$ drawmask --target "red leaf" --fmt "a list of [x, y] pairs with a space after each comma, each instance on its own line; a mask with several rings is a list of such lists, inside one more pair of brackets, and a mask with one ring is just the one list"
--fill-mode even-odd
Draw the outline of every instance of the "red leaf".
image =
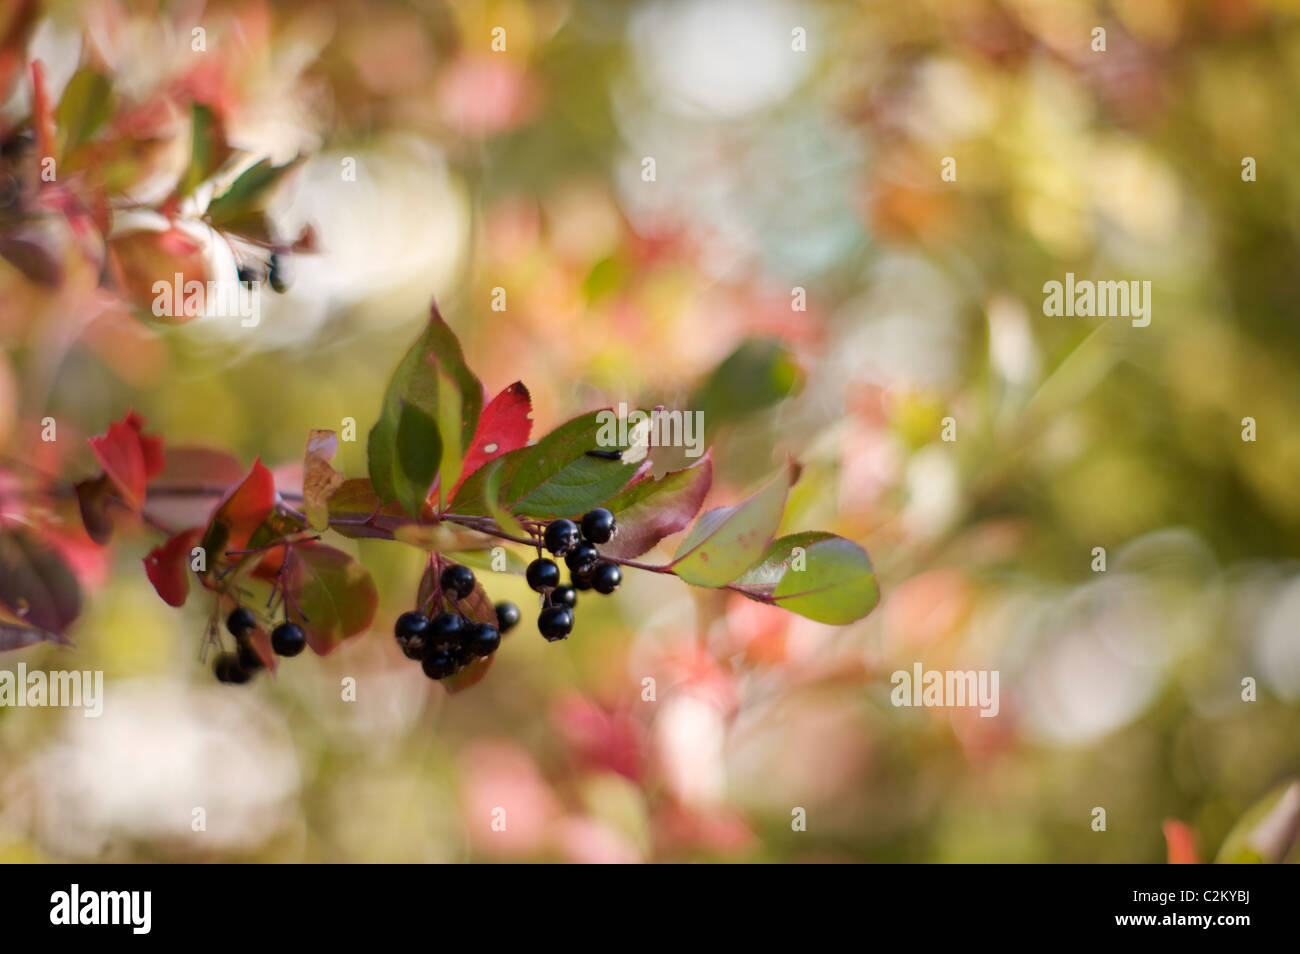
[[203, 538], [203, 546], [208, 553], [208, 565], [211, 569], [226, 550], [244, 548], [253, 534], [270, 516], [274, 509], [276, 491], [272, 474], [261, 462], [259, 458], [241, 483], [229, 493], [216, 508]]
[[699, 510], [712, 485], [713, 468], [710, 451], [688, 468], [670, 472], [657, 479], [642, 475], [606, 504], [616, 515], [618, 528], [613, 539], [601, 547], [602, 553], [625, 559], [637, 557], [651, 549], [663, 539], [686, 528]]
[[144, 461], [146, 480], [151, 480], [162, 474], [165, 468], [165, 462], [162, 439], [155, 435], [144, 435], [143, 430], [146, 420], [133, 410], [129, 410], [124, 422], [135, 430], [139, 440]]
[[1194, 830], [1187, 824], [1175, 819], [1166, 819], [1162, 826], [1167, 844], [1169, 864], [1201, 864], [1196, 844], [1196, 836]]
[[460, 478], [448, 499], [454, 499], [455, 492], [463, 481], [484, 464], [510, 451], [526, 445], [530, 434], [532, 406], [530, 394], [522, 382], [515, 382], [492, 399], [482, 411], [474, 438], [464, 459]]
[[125, 503], [133, 512], [139, 512], [145, 499], [145, 488], [147, 481], [161, 473], [164, 467], [164, 461], [161, 438], [142, 434], [144, 419], [131, 410], [123, 420], [110, 425], [107, 433], [89, 440], [93, 452]]
[[125, 422], [113, 422], [105, 435], [90, 438], [89, 442], [96, 458], [126, 504], [132, 511], [138, 512], [144, 500], [146, 477], [144, 457], [137, 432]]
[[189, 587], [189, 566], [190, 552], [202, 533], [202, 528], [195, 527], [177, 533], [162, 545], [153, 549], [143, 560], [148, 578], [164, 601], [174, 607], [181, 607], [187, 598]]
[[32, 112], [39, 155], [43, 157], [52, 156], [55, 137], [55, 126], [53, 112], [45, 81], [44, 64], [39, 60], [34, 60], [31, 64], [32, 88]]

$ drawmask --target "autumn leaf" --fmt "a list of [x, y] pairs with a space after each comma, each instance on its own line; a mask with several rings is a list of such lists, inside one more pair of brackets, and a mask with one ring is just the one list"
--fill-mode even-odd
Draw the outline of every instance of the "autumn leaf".
[[203, 537], [201, 545], [207, 554], [209, 571], [226, 551], [244, 548], [257, 530], [265, 523], [274, 510], [275, 496], [274, 480], [270, 472], [261, 462], [259, 458], [241, 483], [227, 494], [215, 509]]
[[344, 476], [332, 468], [329, 463], [337, 453], [338, 439], [335, 430], [311, 430], [308, 437], [305, 457], [303, 483], [304, 509], [312, 528], [323, 529], [328, 526], [329, 518], [328, 502], [331, 496], [344, 482]]
[[617, 531], [613, 539], [601, 547], [602, 554], [627, 559], [642, 555], [666, 537], [685, 529], [698, 512], [712, 484], [713, 469], [711, 453], [707, 453], [698, 461], [684, 469], [669, 472], [657, 479], [646, 475], [636, 480], [605, 504], [617, 518]]
[[370, 573], [356, 559], [336, 548], [317, 543], [303, 543], [292, 548], [286, 575], [287, 598], [286, 609], [287, 618], [301, 625], [306, 632], [309, 646], [319, 655], [327, 655], [344, 639], [365, 631], [370, 625], [378, 606], [378, 593]]
[[82, 600], [80, 584], [62, 556], [43, 538], [23, 527], [6, 527], [0, 530], [0, 604], [24, 623], [61, 636], [80, 613]]
[[465, 456], [460, 477], [448, 499], [454, 501], [455, 493], [466, 479], [487, 463], [511, 451], [526, 446], [531, 429], [532, 419], [531, 396], [522, 382], [515, 382], [492, 399], [483, 409], [473, 441]]
[[148, 480], [161, 474], [166, 467], [161, 440], [157, 437], [143, 434], [144, 420], [132, 410], [123, 420], [111, 424], [105, 434], [88, 439], [93, 453], [124, 503], [131, 510], [138, 513], [143, 506]]
[[202, 527], [193, 527], [175, 534], [163, 544], [153, 549], [143, 560], [147, 576], [162, 599], [172, 607], [184, 606], [189, 590], [189, 567], [192, 549], [202, 533]]

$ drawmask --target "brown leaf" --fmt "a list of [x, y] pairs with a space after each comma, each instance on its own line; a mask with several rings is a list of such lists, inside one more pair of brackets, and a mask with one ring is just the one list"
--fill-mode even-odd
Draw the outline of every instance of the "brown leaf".
[[344, 482], [344, 477], [330, 466], [329, 462], [337, 454], [338, 440], [335, 430], [314, 430], [309, 432], [306, 448], [303, 483], [304, 509], [313, 529], [324, 530], [329, 524], [329, 499]]

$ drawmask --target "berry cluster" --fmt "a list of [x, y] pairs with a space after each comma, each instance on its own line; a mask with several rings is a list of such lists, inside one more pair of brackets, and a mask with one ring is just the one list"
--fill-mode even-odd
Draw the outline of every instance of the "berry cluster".
[[539, 631], [549, 642], [567, 638], [572, 631], [578, 592], [593, 589], [602, 594], [612, 594], [622, 582], [622, 573], [617, 564], [601, 560], [597, 545], [609, 542], [616, 530], [615, 516], [607, 508], [597, 508], [583, 515], [580, 524], [568, 519], [557, 519], [546, 525], [542, 543], [552, 555], [563, 558], [570, 572], [570, 584], [562, 585], [559, 567], [554, 561], [540, 556], [527, 566], [526, 579], [530, 587], [543, 595], [543, 604], [538, 620]]
[[[257, 628], [257, 619], [251, 611], [244, 607], [238, 607], [229, 614], [226, 624], [228, 630], [236, 640], [236, 652], [222, 652], [215, 660], [214, 671], [218, 680], [223, 683], [243, 684], [264, 667], [264, 662], [252, 644], [252, 637]], [[307, 645], [306, 633], [301, 626], [286, 620], [272, 630], [270, 639], [272, 648], [277, 655], [291, 657], [300, 654]]]
[[497, 625], [470, 620], [459, 607], [459, 602], [469, 597], [476, 585], [475, 575], [467, 566], [452, 564], [444, 568], [439, 578], [441, 593], [450, 600], [457, 612], [440, 612], [431, 618], [420, 611], [404, 612], [396, 622], [394, 632], [399, 646], [408, 658], [421, 661], [425, 674], [436, 681], [457, 673], [476, 659], [491, 656], [500, 645], [501, 635], [509, 630], [519, 619], [519, 609], [512, 603], [505, 602], [495, 605]]
[[[403, 613], [395, 623], [394, 636], [405, 657], [420, 661], [426, 676], [437, 681], [454, 675], [478, 659], [488, 658], [499, 648], [502, 636], [517, 625], [522, 615], [514, 602], [500, 602], [495, 605], [496, 624], [471, 619], [460, 605], [474, 593], [477, 581], [471, 568], [451, 562], [443, 567], [425, 607], [450, 605], [454, 611], [441, 611], [431, 616], [420, 610]], [[597, 508], [583, 515], [579, 523], [563, 517], [549, 522], [542, 533], [539, 555], [543, 547], [555, 557], [562, 557], [569, 571], [569, 583], [562, 583], [558, 563], [541, 555], [526, 568], [526, 581], [543, 598], [537, 626], [548, 642], [567, 638], [572, 630], [579, 591], [594, 590], [602, 594], [612, 594], [621, 584], [622, 574], [618, 564], [602, 559], [597, 545], [609, 542], [616, 530], [615, 515], [606, 508]], [[265, 665], [253, 643], [258, 621], [252, 612], [241, 606], [230, 613], [226, 626], [236, 641], [236, 652], [221, 652], [213, 666], [219, 682], [245, 683]], [[307, 637], [301, 626], [286, 620], [274, 628], [269, 639], [275, 654], [295, 657], [306, 647]]]

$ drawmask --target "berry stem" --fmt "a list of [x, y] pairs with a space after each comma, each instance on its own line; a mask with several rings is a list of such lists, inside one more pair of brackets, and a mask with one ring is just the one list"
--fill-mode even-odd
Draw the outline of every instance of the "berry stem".
[[602, 554], [600, 559], [603, 561], [646, 571], [663, 574], [676, 575], [670, 564], [661, 565], [649, 564], [634, 560], [621, 558]]

